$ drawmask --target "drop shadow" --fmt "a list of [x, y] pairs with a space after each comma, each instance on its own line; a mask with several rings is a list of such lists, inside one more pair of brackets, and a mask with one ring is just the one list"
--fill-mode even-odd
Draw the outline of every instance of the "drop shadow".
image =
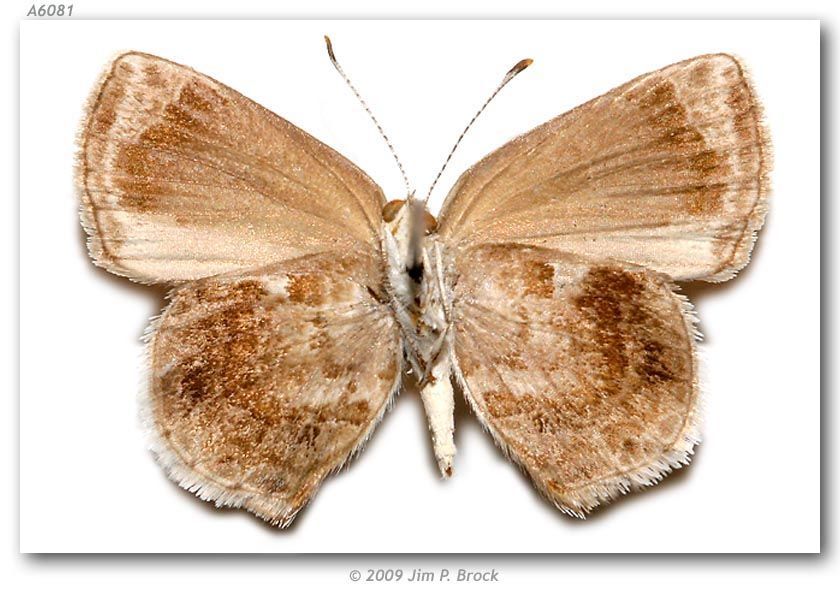
[[729, 280], [722, 282], [707, 282], [698, 280], [678, 282], [677, 287], [679, 293], [686, 297], [694, 309], [699, 321], [696, 326], [703, 335], [703, 340], [707, 342], [711, 341], [707, 332], [703, 331], [702, 305], [706, 298], [711, 298], [719, 294], [724, 293], [732, 286], [742, 286], [749, 285], [749, 281], [752, 276], [753, 270], [749, 267], [759, 261], [765, 245], [764, 240], [773, 228], [772, 219], [772, 206], [766, 215], [764, 225], [759, 231], [749, 259], [748, 263]]
[[[172, 286], [164, 284], [147, 284], [135, 282], [125, 277], [114, 274], [101, 267], [95, 265], [88, 251], [87, 241], [88, 237], [84, 230], [81, 226], [77, 225], [79, 248], [85, 259], [86, 268], [98, 278], [127, 292], [143, 296], [152, 308], [153, 316], [159, 315], [168, 303], [167, 298]], [[139, 337], [145, 332], [146, 325], [144, 322]]]
[[702, 444], [695, 445], [690, 464], [673, 470], [655, 484], [634, 489], [598, 506], [583, 518], [578, 518], [564, 513], [555, 507], [551, 500], [539, 490], [524, 467], [507, 457], [488, 431], [481, 425], [459, 386], [455, 386], [456, 412], [456, 445], [460, 448], [457, 442], [457, 433], [462, 427], [457, 426], [459, 422], [469, 422], [471, 426], [481, 429], [488, 438], [496, 453], [496, 461], [516, 470], [524, 485], [528, 486], [536, 501], [534, 506], [540, 506], [544, 513], [551, 516], [559, 523], [576, 527], [604, 519], [610, 515], [618, 512], [624, 507], [629, 507], [640, 498], [646, 497], [657, 490], [665, 490], [673, 486], [683, 484], [690, 476], [691, 468], [697, 461]]
[[[820, 285], [820, 310], [821, 332], [835, 332], [833, 309], [836, 301], [834, 276], [836, 272], [832, 264], [832, 259], [835, 255], [835, 242], [831, 230], [831, 224], [835, 223], [834, 194], [834, 138], [831, 132], [835, 131], [832, 107], [836, 109], [835, 78], [836, 71], [832, 62], [834, 55], [834, 40], [824, 20], [820, 28], [820, 121], [821, 125], [820, 148], [820, 259], [820, 280], [827, 285]], [[833, 478], [837, 472], [833, 467], [832, 461], [836, 454], [834, 447], [836, 443], [829, 429], [835, 421], [833, 413], [835, 409], [832, 400], [836, 398], [834, 378], [834, 338], [832, 334], [824, 335], [820, 336], [820, 505], [820, 556], [828, 556], [834, 551], [833, 526], [835, 503], [834, 499]]]
[[303, 505], [290, 523], [285, 527], [274, 525], [244, 508], [225, 506], [217, 506], [213, 500], [204, 500], [194, 493], [186, 489], [167, 477], [162, 466], [159, 470], [162, 477], [166, 478], [169, 483], [177, 488], [179, 494], [190, 499], [192, 505], [199, 505], [200, 509], [211, 515], [214, 520], [220, 518], [240, 521], [244, 526], [250, 524], [272, 535], [282, 537], [292, 536], [306, 518], [309, 506], [316, 503], [317, 491], [310, 500]]
[[[671, 471], [661, 480], [653, 485], [636, 488], [596, 507], [582, 519], [569, 516], [568, 521], [574, 526], [584, 526], [589, 523], [601, 521], [612, 515], [630, 507], [637, 502], [646, 498], [650, 495], [665, 491], [672, 487], [685, 484], [690, 479], [693, 466], [698, 462], [698, 458], [702, 453], [702, 443], [695, 446], [691, 461], [688, 465], [684, 465]], [[666, 522], [662, 525], [669, 526]]]

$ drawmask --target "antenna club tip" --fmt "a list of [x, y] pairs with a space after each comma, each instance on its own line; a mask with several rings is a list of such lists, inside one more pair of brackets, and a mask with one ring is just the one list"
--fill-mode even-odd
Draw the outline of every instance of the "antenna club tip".
[[335, 62], [336, 60], [333, 49], [331, 40], [328, 35], [324, 35], [324, 39], [326, 44], [328, 54], [331, 61]]
[[526, 69], [528, 67], [533, 63], [533, 59], [527, 58], [519, 61], [510, 71], [510, 75], [515, 75]]

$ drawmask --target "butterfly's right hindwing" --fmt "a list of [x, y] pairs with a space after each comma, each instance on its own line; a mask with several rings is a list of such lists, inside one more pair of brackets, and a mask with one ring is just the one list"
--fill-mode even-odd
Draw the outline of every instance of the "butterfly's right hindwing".
[[249, 272], [221, 275], [182, 285], [173, 292], [170, 305], [156, 323], [149, 340], [150, 369], [144, 415], [157, 456], [172, 478], [184, 487], [219, 505], [242, 507], [271, 522], [285, 527], [315, 492], [323, 479], [358, 451], [384, 413], [400, 382], [402, 345], [398, 327], [389, 308], [369, 293], [382, 283], [368, 278], [372, 268], [364, 256], [326, 254], [296, 259]]

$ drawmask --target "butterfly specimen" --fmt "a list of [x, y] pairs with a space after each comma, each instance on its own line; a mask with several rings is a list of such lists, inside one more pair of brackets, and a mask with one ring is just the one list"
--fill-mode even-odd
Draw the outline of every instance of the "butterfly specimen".
[[[416, 380], [429, 422], [436, 459], [444, 477], [453, 474], [453, 382], [504, 453], [523, 468], [543, 495], [563, 511], [577, 517], [624, 492], [655, 483], [688, 460], [698, 439], [698, 392], [693, 311], [674, 282], [727, 280], [746, 264], [766, 211], [770, 147], [756, 97], [739, 61], [725, 54], [698, 56], [637, 78], [510, 141], [466, 171], [450, 191], [436, 220], [413, 193], [391, 202], [365, 173], [331, 148], [223, 84], [177, 63], [130, 51], [111, 61], [89, 101], [78, 144], [77, 181], [90, 254], [97, 265], [139, 283], [172, 285], [168, 306], [153, 323], [147, 338], [149, 369], [142, 406], [157, 458], [174, 481], [219, 506], [243, 507], [275, 525], [287, 526], [328, 474], [340, 468], [368, 439], [400, 387], [404, 371]], [[530, 64], [518, 62], [494, 93]], [[329, 47], [332, 62], [349, 83]]]

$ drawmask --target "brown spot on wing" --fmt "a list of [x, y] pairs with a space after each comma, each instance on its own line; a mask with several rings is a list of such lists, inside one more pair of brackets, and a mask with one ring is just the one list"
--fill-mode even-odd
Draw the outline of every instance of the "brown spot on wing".
[[[228, 101], [209, 87], [200, 87], [194, 82], [188, 82], [181, 90], [177, 97], [165, 105], [159, 118], [150, 122], [135, 141], [128, 141], [121, 146], [113, 166], [122, 174], [114, 180], [122, 193], [122, 203], [126, 208], [139, 212], [146, 212], [160, 209], [161, 198], [171, 192], [173, 182], [159, 181], [161, 172], [173, 168], [173, 162], [185, 156], [190, 148], [195, 147], [199, 140], [216, 139], [214, 122]], [[160, 80], [160, 66], [152, 63], [144, 67], [147, 77], [151, 68], [155, 74], [152, 79]], [[194, 157], [186, 156], [186, 162], [197, 160], [201, 150], [196, 149]]]
[[145, 76], [145, 80], [148, 85], [155, 88], [165, 88], [167, 83], [166, 79], [159, 64], [152, 63], [150, 62], [143, 67], [143, 72]]
[[709, 62], [699, 61], [690, 72], [690, 80], [692, 85], [701, 88], [710, 84], [710, 78], [712, 74], [712, 67]]
[[290, 274], [288, 277], [288, 297], [293, 302], [305, 304], [312, 306], [317, 306], [321, 304], [324, 298], [324, 291], [323, 278], [315, 274]]
[[641, 310], [638, 303], [642, 287], [633, 274], [623, 270], [606, 267], [598, 267], [590, 270], [580, 284], [581, 292], [573, 298], [573, 302], [583, 317], [586, 323], [591, 324], [591, 337], [581, 335], [580, 352], [585, 355], [597, 354], [601, 357], [597, 367], [601, 373], [605, 392], [614, 393], [623, 383], [625, 372], [629, 364], [629, 359], [627, 354], [628, 336], [636, 332], [627, 332], [626, 323], [639, 316]]
[[[675, 189], [674, 193], [684, 195], [686, 199], [686, 211], [695, 216], [721, 211], [722, 198], [726, 190], [723, 184], [731, 174], [731, 168], [725, 155], [707, 143], [698, 129], [694, 126], [678, 94], [675, 84], [667, 79], [661, 78], [652, 86], [638, 89], [632, 88], [625, 93], [625, 98], [638, 106], [648, 119], [648, 127], [653, 131], [661, 131], [665, 134], [660, 138], [663, 154], [663, 163], [670, 164], [675, 173], [686, 173], [687, 183]], [[703, 71], [703, 76], [707, 76], [708, 65], [698, 67]]]
[[525, 264], [522, 276], [525, 284], [525, 294], [537, 296], [544, 298], [550, 298], [554, 292], [554, 269], [550, 264], [538, 261], [530, 261]]
[[661, 342], [654, 340], [649, 340], [644, 342], [642, 346], [643, 354], [643, 358], [641, 364], [637, 367], [637, 371], [648, 383], [664, 382], [672, 380], [675, 376], [667, 363], [667, 351], [663, 346]]

